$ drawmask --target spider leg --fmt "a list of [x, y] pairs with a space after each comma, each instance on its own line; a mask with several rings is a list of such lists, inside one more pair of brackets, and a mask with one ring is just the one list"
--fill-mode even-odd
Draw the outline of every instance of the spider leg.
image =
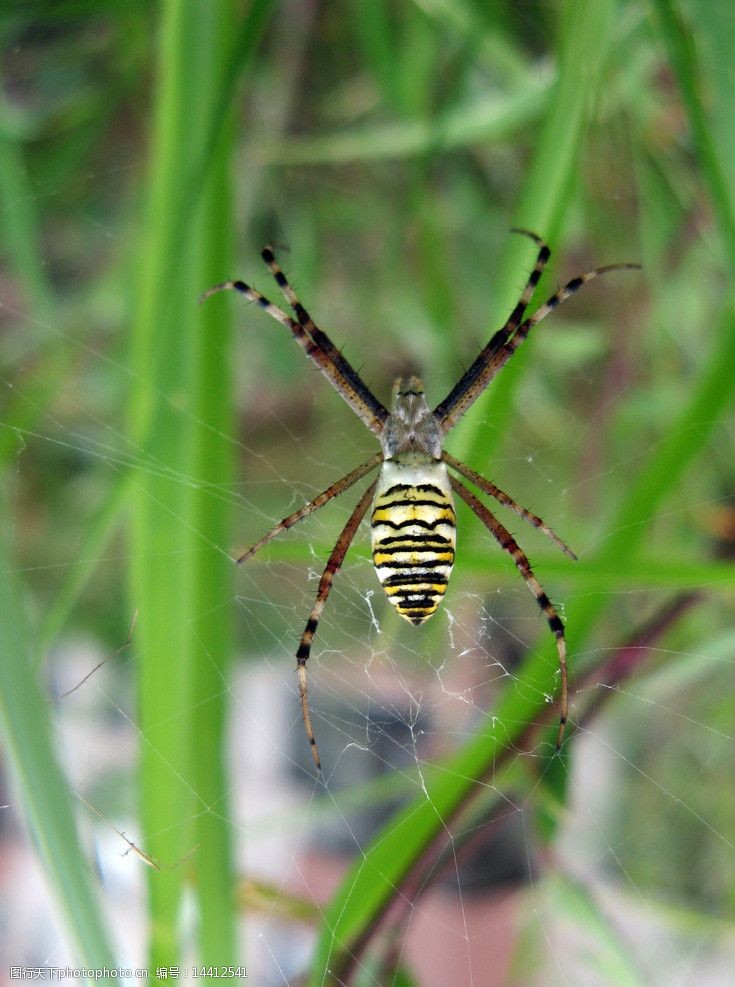
[[288, 529], [301, 520], [307, 517], [329, 501], [351, 487], [355, 482], [375, 468], [383, 460], [383, 454], [380, 452], [333, 484], [306, 505], [282, 520], [242, 553], [236, 560], [238, 565], [244, 562], [283, 531]]
[[513, 227], [511, 232], [526, 236], [535, 242], [539, 248], [539, 250], [534, 268], [530, 274], [520, 299], [503, 328], [505, 339], [509, 337], [522, 320], [524, 312], [532, 297], [551, 254], [550, 248], [537, 234], [525, 229]]
[[528, 237], [540, 246], [535, 265], [529, 276], [526, 284], [519, 300], [503, 327], [496, 332], [475, 360], [445, 399], [434, 409], [434, 413], [442, 421], [467, 389], [474, 383], [486, 362], [510, 337], [521, 322], [526, 308], [531, 299], [550, 256], [551, 252], [547, 244], [536, 234], [528, 230], [513, 227], [511, 231]]
[[374, 481], [367, 489], [353, 511], [338, 539], [328, 560], [320, 581], [315, 602], [308, 619], [296, 653], [300, 696], [304, 725], [317, 771], [321, 772], [321, 763], [311, 721], [308, 699], [306, 676], [306, 664], [310, 656], [311, 646], [322, 613], [333, 583], [334, 576], [341, 566], [347, 551], [364, 516], [372, 499], [377, 481]]
[[[286, 277], [275, 257], [272, 247], [268, 246], [261, 251], [261, 256], [300, 323], [313, 339], [328, 356], [336, 366], [340, 368], [345, 376], [353, 375], [357, 376], [340, 351], [332, 342], [328, 335], [318, 328], [312, 318], [298, 298], [294, 289]], [[372, 394], [365, 388], [368, 395], [372, 398]]]
[[635, 263], [619, 263], [596, 268], [584, 274], [572, 279], [547, 300], [533, 315], [520, 324], [515, 334], [494, 356], [492, 360], [492, 379], [504, 365], [527, 337], [533, 327], [539, 323], [557, 307], [575, 293], [585, 284], [598, 277], [617, 270], [640, 269], [642, 265]]
[[300, 323], [310, 336], [336, 368], [346, 382], [347, 381], [374, 415], [382, 420], [388, 415], [386, 409], [374, 396], [326, 333], [317, 326], [298, 298], [295, 291], [287, 279], [276, 259], [272, 247], [266, 246], [260, 254]]
[[442, 458], [448, 465], [489, 495], [527, 521], [547, 536], [567, 555], [574, 560], [578, 560], [577, 556], [572, 550], [541, 518], [524, 508], [489, 480], [468, 466], [445, 451], [443, 451]]
[[[380, 435], [388, 412], [367, 387], [356, 372], [334, 346], [325, 334], [316, 328], [311, 320], [305, 325], [289, 316], [262, 294], [241, 280], [229, 280], [209, 289], [200, 296], [200, 302], [223, 290], [234, 290], [257, 304], [270, 316], [289, 329], [297, 342], [354, 412], [373, 433]], [[314, 328], [315, 332], [308, 331], [308, 325]], [[268, 251], [263, 251], [264, 257]]]
[[473, 493], [454, 477], [450, 476], [451, 487], [458, 495], [473, 511], [480, 520], [488, 529], [504, 551], [511, 556], [544, 615], [555, 638], [558, 655], [561, 684], [560, 717], [556, 743], [556, 751], [560, 749], [568, 715], [568, 682], [564, 625], [541, 585], [533, 573], [528, 559], [510, 533], [477, 498]]
[[449, 431], [466, 412], [526, 338], [533, 327], [588, 282], [611, 271], [629, 269], [641, 269], [638, 263], [621, 263], [599, 267], [570, 280], [530, 317], [519, 324], [512, 322], [519, 309], [520, 302], [505, 325], [497, 331], [451, 392], [434, 411], [445, 433]]

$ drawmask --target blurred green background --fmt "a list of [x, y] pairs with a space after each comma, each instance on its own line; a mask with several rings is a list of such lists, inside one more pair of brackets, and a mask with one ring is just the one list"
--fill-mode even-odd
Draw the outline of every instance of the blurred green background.
[[[73, 957], [90, 966], [112, 966], [124, 954], [154, 966], [249, 963], [246, 936], [263, 983], [434, 984], [415, 957], [411, 925], [441, 876], [460, 885], [461, 858], [514, 807], [528, 861], [514, 909], [509, 954], [493, 973], [474, 953], [470, 892], [460, 888], [451, 914], [464, 917], [452, 983], [727, 984], [732, 969], [735, 803], [732, 798], [735, 503], [733, 499], [735, 197], [735, 11], [702, 1], [509, 3], [474, 0], [222, 0], [126, 4], [61, 1], [3, 5], [0, 110], [0, 373], [3, 535], [0, 685], [13, 818], [22, 818], [55, 893]], [[582, 556], [576, 565], [511, 522], [567, 625], [572, 676], [570, 725], [562, 757], [553, 758], [554, 646], [515, 570], [466, 510], [459, 511], [461, 551], [444, 608], [420, 639], [386, 610], [359, 539], [328, 605], [310, 669], [318, 729], [338, 725], [342, 674], [377, 714], [393, 709], [364, 670], [372, 660], [396, 680], [434, 682], [445, 660], [468, 697], [466, 722], [442, 730], [451, 688], [417, 706], [433, 714], [431, 744], [417, 753], [413, 725], [397, 747], [408, 759], [371, 749], [369, 728], [340, 732], [323, 784], [311, 778], [296, 701], [293, 656], [323, 563], [358, 493], [274, 543], [240, 572], [230, 559], [271, 525], [372, 454], [375, 442], [281, 329], [238, 297], [196, 302], [202, 290], [234, 275], [278, 298], [258, 251], [272, 242], [305, 305], [385, 403], [395, 374], [418, 369], [437, 404], [511, 309], [534, 262], [533, 244], [508, 232], [515, 225], [538, 231], [554, 250], [536, 305], [569, 278], [599, 264], [640, 260], [644, 271], [615, 273], [588, 287], [544, 323], [450, 437], [448, 449], [542, 515]], [[379, 836], [356, 837], [356, 863], [329, 903], [289, 883], [299, 859], [291, 847], [279, 878], [259, 863], [260, 838], [316, 824], [350, 832], [344, 811], [386, 810]], [[93, 873], [90, 829], [111, 835], [127, 866], [151, 864], [134, 900], [142, 931], [133, 939], [114, 924], [115, 888]], [[289, 733], [258, 762], [271, 711], [261, 708], [244, 744], [232, 746], [231, 716], [253, 700], [232, 681], [244, 669], [272, 672]], [[68, 766], [76, 716], [111, 719], [133, 753], [124, 770], [93, 748], [81, 777]], [[268, 934], [305, 926], [305, 946], [289, 974]], [[275, 815], [259, 796], [279, 771], [293, 799]], [[343, 767], [351, 737], [369, 768]], [[104, 676], [62, 697], [105, 658]], [[392, 936], [379, 922], [393, 906]], [[78, 706], [94, 694], [97, 714]]]

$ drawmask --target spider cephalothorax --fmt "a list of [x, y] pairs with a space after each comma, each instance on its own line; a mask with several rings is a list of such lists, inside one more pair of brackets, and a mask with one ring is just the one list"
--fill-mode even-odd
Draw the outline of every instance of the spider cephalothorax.
[[405, 379], [399, 378], [394, 385], [391, 412], [385, 420], [381, 437], [381, 443], [385, 460], [389, 460], [403, 454], [412, 453], [439, 461], [442, 452], [443, 434], [439, 421], [427, 404], [422, 381], [416, 376]]
[[380, 440], [381, 450], [273, 528], [236, 559], [241, 563], [282, 531], [296, 524], [380, 465], [380, 474], [362, 494], [335, 545], [320, 581], [317, 596], [296, 652], [302, 713], [315, 765], [321, 767], [310, 716], [306, 680], [306, 666], [315, 633], [333, 581], [357, 530], [372, 502], [371, 518], [373, 561], [381, 584], [398, 613], [417, 626], [434, 614], [446, 589], [454, 559], [456, 534], [452, 490], [469, 506], [513, 560], [535, 598], [556, 640], [561, 682], [560, 712], [557, 749], [561, 744], [568, 711], [566, 648], [563, 623], [532, 571], [527, 558], [508, 531], [470, 489], [449, 473], [449, 468], [542, 531], [573, 559], [575, 553], [538, 517], [525, 509], [490, 481], [443, 450], [443, 439], [541, 320], [589, 280], [615, 269], [639, 267], [635, 264], [618, 264], [597, 268], [568, 282], [529, 317], [524, 316], [551, 251], [535, 233], [516, 229], [538, 245], [537, 259], [520, 299], [505, 324], [494, 335], [443, 401], [432, 411], [427, 404], [422, 383], [416, 376], [396, 381], [390, 414], [327, 336], [310, 318], [277, 263], [270, 247], [261, 254], [294, 313], [294, 319], [242, 281], [228, 281], [205, 292], [204, 298], [226, 288], [242, 293], [291, 331], [294, 338], [371, 432]]

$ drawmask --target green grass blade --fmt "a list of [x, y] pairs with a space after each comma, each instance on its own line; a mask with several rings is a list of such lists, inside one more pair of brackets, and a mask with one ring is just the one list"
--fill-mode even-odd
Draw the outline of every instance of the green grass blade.
[[94, 574], [98, 560], [103, 559], [105, 549], [120, 523], [122, 514], [130, 493], [129, 476], [120, 476], [107, 498], [88, 526], [79, 551], [79, 559], [86, 561], [71, 569], [54, 600], [42, 617], [38, 633], [36, 661], [40, 664], [51, 645], [73, 612], [75, 605]]
[[[191, 490], [190, 501], [192, 565], [190, 569], [193, 613], [188, 629], [193, 660], [191, 731], [196, 740], [191, 755], [191, 782], [198, 799], [212, 811], [198, 813], [194, 841], [198, 848], [195, 859], [200, 922], [200, 961], [208, 966], [236, 966], [243, 958], [237, 955], [234, 881], [225, 740], [225, 722], [233, 638], [234, 565], [216, 546], [228, 546], [231, 540], [230, 502], [217, 492], [231, 489], [234, 471], [233, 446], [229, 437], [235, 433], [232, 363], [229, 345], [231, 324], [227, 297], [221, 295], [199, 309], [199, 325], [193, 341], [194, 356], [193, 375], [194, 414], [197, 424], [193, 437], [192, 474], [207, 481]], [[231, 234], [233, 209], [229, 163], [232, 157], [232, 125], [222, 129], [203, 197], [202, 217], [197, 226], [199, 283], [204, 287], [218, 282], [232, 266]], [[216, 25], [212, 25], [208, 44], [213, 51], [225, 51], [231, 27], [231, 11], [226, 10]]]
[[258, 156], [261, 163], [271, 165], [320, 165], [372, 160], [408, 158], [442, 150], [461, 148], [479, 142], [502, 142], [535, 123], [542, 114], [550, 95], [548, 82], [542, 74], [529, 78], [526, 86], [509, 95], [493, 95], [450, 109], [437, 120], [410, 120], [353, 130], [345, 134], [328, 134], [315, 137], [292, 136], [266, 142]]
[[[515, 216], [514, 225], [535, 231], [558, 246], [558, 239], [574, 180], [580, 146], [594, 102], [606, 55], [615, 5], [609, 0], [595, 0], [589, 3], [572, 3], [567, 6], [561, 29], [558, 79], [548, 102], [548, 114], [540, 133], [537, 147]], [[523, 366], [534, 342], [532, 334], [525, 345], [523, 359], [514, 358], [465, 417], [453, 439], [455, 454], [471, 463], [487, 462], [496, 448], [512, 409]], [[525, 238], [511, 235], [496, 282], [495, 309], [498, 313], [510, 312], [517, 300], [519, 273], [532, 268], [535, 258], [534, 245]], [[488, 421], [494, 422], [492, 431], [485, 426]]]
[[[202, 839], [192, 821], [209, 803], [192, 782], [198, 759], [207, 755], [216, 762], [221, 739], [222, 710], [216, 700], [196, 716], [197, 659], [226, 662], [226, 654], [215, 654], [228, 638], [227, 617], [221, 612], [205, 626], [190, 617], [205, 608], [195, 594], [201, 589], [201, 556], [208, 542], [194, 534], [199, 515], [195, 482], [190, 486], [178, 480], [206, 467], [208, 448], [196, 416], [199, 411], [210, 420], [215, 411], [202, 395], [201, 369], [196, 360], [210, 351], [201, 347], [196, 298], [205, 282], [199, 243], [198, 209], [211, 205], [211, 196], [191, 196], [190, 180], [206, 153], [200, 134], [212, 133], [210, 94], [228, 50], [222, 41], [232, 16], [229, 2], [206, 9], [172, 2], [164, 4], [161, 31], [158, 98], [153, 128], [152, 172], [133, 341], [133, 362], [138, 384], [131, 405], [131, 435], [161, 470], [136, 474], [131, 481], [133, 489], [131, 596], [140, 616], [136, 636], [139, 654], [139, 721], [143, 743], [141, 753], [141, 810], [147, 850], [165, 869], [151, 874], [152, 965], [175, 965], [179, 962], [178, 919], [186, 868], [173, 866]], [[192, 865], [214, 866], [208, 833]], [[224, 810], [221, 772], [214, 771], [209, 797]], [[220, 939], [230, 960], [233, 936], [230, 910]], [[221, 503], [210, 521], [219, 532], [227, 523]], [[180, 407], [181, 397], [194, 394], [188, 415]], [[222, 379], [222, 409], [232, 401]], [[232, 899], [226, 886], [219, 888], [226, 903]], [[213, 697], [225, 691], [220, 680]], [[199, 881], [199, 887], [211, 886], [208, 878]], [[192, 118], [201, 124], [192, 133]]]
[[[133, 362], [138, 382], [131, 408], [131, 434], [159, 469], [133, 475], [133, 557], [131, 587], [133, 604], [139, 611], [139, 719], [142, 737], [141, 804], [147, 851], [163, 865], [172, 865], [195, 850], [187, 866], [195, 869], [202, 959], [213, 964], [236, 964], [234, 900], [223, 745], [227, 677], [232, 645], [233, 566], [225, 548], [230, 540], [229, 500], [212, 496], [212, 485], [232, 483], [233, 399], [223, 299], [216, 299], [203, 309], [196, 304], [199, 292], [229, 271], [232, 206], [226, 162], [231, 155], [230, 105], [223, 98], [251, 59], [271, 3], [258, 0], [236, 31], [231, 0], [211, 5], [182, 5], [171, 0], [164, 7], [161, 38], [159, 91], [153, 128], [152, 172], [133, 341]], [[175, 965], [179, 960], [178, 921], [186, 867], [171, 867], [151, 875], [152, 965]]]
[[[601, 566], [623, 566], [635, 555], [647, 532], [658, 504], [670, 493], [674, 492], [683, 473], [698, 456], [722, 420], [735, 392], [735, 314], [730, 303], [719, 320], [709, 356], [678, 419], [673, 420], [646, 468], [636, 479], [610, 525], [611, 536], [598, 556]], [[719, 154], [712, 119], [703, 104], [701, 70], [693, 38], [668, 0], [654, 0], [660, 26], [688, 113], [690, 125], [727, 259], [727, 270], [732, 280], [735, 272], [735, 208], [732, 177], [728, 172], [735, 164], [733, 157]], [[600, 596], [570, 610], [570, 623], [582, 640], [606, 603]], [[719, 86], [715, 94], [718, 103], [730, 120], [729, 108], [735, 95], [729, 75], [718, 71]]]
[[[495, 723], [490, 723], [457, 755], [440, 766], [427, 766], [422, 770], [422, 794], [391, 819], [350, 870], [327, 910], [310, 983], [314, 985], [322, 983], [325, 971], [339, 979], [355, 952], [360, 952], [363, 939], [379, 917], [383, 915], [426, 848], [443, 832], [455, 809], [469, 797], [479, 777], [478, 766], [483, 765], [486, 772], [507, 743], [512, 743], [525, 726], [524, 718], [529, 712], [521, 700], [513, 710], [508, 702], [506, 711], [516, 718], [503, 721], [508, 725], [500, 740]], [[503, 779], [495, 778], [494, 783], [500, 787]]]
[[57, 392], [58, 380], [64, 379], [68, 371], [71, 358], [66, 342], [60, 334], [49, 339], [44, 328], [53, 317], [55, 301], [53, 289], [48, 279], [41, 248], [42, 236], [37, 202], [27, 170], [23, 146], [4, 96], [0, 96], [0, 206], [3, 215], [2, 238], [6, 248], [9, 266], [23, 286], [24, 302], [35, 323], [33, 338], [38, 340], [37, 345], [44, 346], [45, 373], [39, 374], [20, 394], [14, 393], [3, 414], [5, 428], [0, 432], [0, 460], [6, 461], [16, 453], [16, 439], [13, 428], [25, 429], [34, 427]]
[[[707, 447], [707, 440], [715, 431], [730, 408], [735, 389], [735, 314], [728, 311], [720, 321], [714, 347], [689, 400], [677, 418], [671, 422], [668, 432], [643, 470], [632, 482], [625, 498], [608, 525], [610, 534], [596, 558], [588, 560], [593, 567], [598, 561], [602, 568], [618, 568], [625, 572], [629, 559], [633, 559], [649, 530], [657, 509], [665, 497], [677, 489], [677, 484], [684, 473]], [[567, 608], [569, 641], [571, 654], [587, 640], [596, 620], [610, 600], [605, 594], [569, 601]]]
[[[10, 562], [5, 552], [4, 540], [0, 540], [0, 673], [0, 718], [4, 740], [26, 816], [45, 870], [74, 943], [78, 960], [89, 968], [114, 968], [113, 956], [101, 918], [100, 905], [93, 891], [88, 863], [81, 850], [76, 831], [69, 791], [55, 757], [48, 700], [42, 695], [32, 667], [28, 634], [23, 604], [13, 580]], [[102, 978], [98, 983], [113, 983], [112, 978]]]
[[[192, 163], [187, 180], [188, 193], [181, 197], [195, 203], [204, 184], [219, 142], [240, 76], [254, 56], [256, 47], [273, 6], [273, 0], [255, 0], [235, 35], [224, 66], [212, 84], [214, 93], [207, 136], [200, 142], [198, 158]], [[117, 482], [87, 531], [79, 556], [85, 559], [102, 559], [104, 548], [119, 526], [132, 488], [131, 475], [126, 473]], [[64, 584], [61, 591], [44, 617], [38, 644], [40, 658], [66, 621], [97, 567], [91, 563], [77, 569]], [[40, 391], [44, 400], [56, 392], [56, 379], [62, 375], [62, 368], [55, 367], [54, 372], [41, 375]], [[10, 450], [14, 449], [13, 433], [9, 430], [0, 434], [0, 456], [2, 452], [2, 442], [6, 442]], [[23, 407], [44, 405], [42, 398], [35, 396], [30, 402], [24, 401]], [[170, 236], [172, 242], [184, 233], [179, 225]], [[221, 224], [214, 238], [223, 242], [224, 228]], [[221, 278], [223, 268], [221, 263], [213, 279]], [[69, 359], [68, 347], [62, 346], [62, 355]], [[179, 210], [178, 215], [181, 224], [186, 210]], [[204, 276], [201, 283], [209, 284], [213, 278]], [[22, 201], [27, 197], [15, 195], [11, 197]], [[11, 411], [8, 416], [9, 421], [16, 422]], [[203, 410], [203, 421], [210, 421]]]
[[[735, 205], [732, 178], [727, 172], [725, 157], [719, 153], [712, 127], [712, 116], [705, 108], [702, 96], [703, 85], [693, 34], [685, 26], [669, 0], [654, 0], [653, 4], [658, 14], [661, 30], [686, 108], [703, 175], [707, 183], [717, 225], [719, 226], [728, 261], [730, 276], [735, 272]], [[722, 111], [727, 113], [727, 126], [730, 132], [726, 143], [731, 144], [731, 109], [734, 88], [730, 76], [719, 72], [720, 87], [716, 94]], [[720, 42], [730, 34], [719, 31]], [[711, 14], [705, 16], [704, 24], [710, 24]], [[717, 35], [717, 25], [711, 25], [713, 36]], [[723, 11], [730, 8], [723, 4]]]
[[[534, 565], [550, 580], [563, 580], [571, 589], [584, 588], [594, 593], [609, 594], [634, 585], [637, 590], [665, 588], [678, 591], [698, 588], [728, 590], [735, 581], [735, 568], [730, 563], [721, 561], [692, 561], [688, 558], [664, 555], [655, 551], [649, 555], [641, 554], [627, 558], [625, 567], [621, 568], [617, 560], [610, 561], [598, 555], [584, 553], [578, 562], [574, 563], [556, 555], [533, 551]], [[500, 553], [489, 552], [481, 541], [475, 546], [463, 548], [461, 565], [465, 575], [483, 575], [490, 583], [504, 578], [517, 584], [518, 574], [513, 562]], [[278, 562], [297, 564], [303, 561], [303, 548], [297, 544], [282, 544], [269, 549], [268, 565]], [[333, 545], [313, 540], [309, 542], [316, 557], [328, 556]], [[351, 557], [369, 562], [372, 558], [369, 549], [358, 547], [351, 549]], [[259, 566], [261, 560], [254, 559], [250, 564], [251, 568]]]
[[465, 0], [419, 0], [416, 5], [440, 24], [442, 35], [457, 36], [466, 44], [477, 48], [477, 56], [492, 73], [515, 86], [522, 86], [528, 81], [528, 66], [518, 50], [508, 23], [510, 13], [500, 5], [488, 4], [482, 13]]
[[53, 293], [45, 272], [40, 247], [40, 229], [36, 203], [23, 158], [20, 141], [14, 139], [8, 120], [8, 110], [4, 98], [0, 98], [0, 203], [3, 215], [3, 239], [7, 246], [12, 265], [27, 293], [27, 300], [36, 318], [43, 321], [49, 319], [53, 310]]

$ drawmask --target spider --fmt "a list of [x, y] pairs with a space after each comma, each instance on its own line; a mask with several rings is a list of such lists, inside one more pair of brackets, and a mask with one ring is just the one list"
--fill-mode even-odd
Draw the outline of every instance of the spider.
[[394, 385], [390, 412], [374, 395], [326, 334], [315, 325], [276, 261], [272, 247], [266, 247], [260, 254], [294, 314], [294, 319], [242, 280], [228, 281], [208, 289], [201, 299], [229, 289], [243, 294], [286, 328], [358, 417], [380, 441], [381, 450], [268, 531], [235, 561], [242, 563], [283, 531], [304, 519], [380, 466], [378, 477], [367, 487], [351, 514], [330, 555], [296, 653], [301, 709], [306, 733], [317, 771], [321, 773], [321, 762], [312, 725], [307, 691], [306, 668], [315, 634], [333, 582], [359, 526], [371, 505], [372, 558], [378, 578], [396, 612], [416, 626], [422, 624], [435, 612], [445, 592], [455, 557], [456, 530], [452, 491], [464, 501], [513, 560], [546, 619], [557, 646], [561, 692], [556, 751], [560, 749], [568, 714], [568, 681], [564, 624], [513, 536], [454, 472], [546, 534], [572, 560], [577, 556], [542, 519], [519, 505], [504, 491], [443, 449], [444, 439], [540, 321], [587, 282], [612, 270], [640, 268], [638, 264], [625, 263], [601, 266], [569, 281], [530, 316], [524, 316], [550, 255], [550, 249], [538, 235], [525, 229], [512, 229], [534, 241], [538, 248], [536, 262], [519, 300], [505, 324], [491, 338], [448, 395], [432, 411], [426, 401], [423, 384], [418, 377], [399, 378]]

